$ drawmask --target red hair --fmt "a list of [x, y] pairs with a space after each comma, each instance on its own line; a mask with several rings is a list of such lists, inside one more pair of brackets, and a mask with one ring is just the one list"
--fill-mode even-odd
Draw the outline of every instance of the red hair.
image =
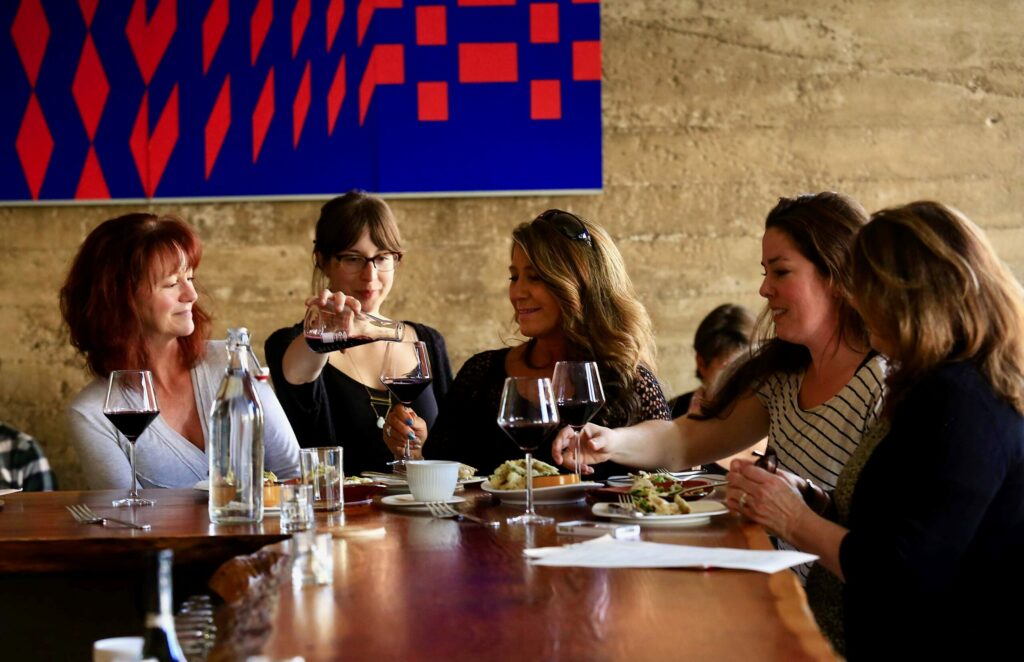
[[[72, 345], [86, 357], [90, 371], [101, 378], [118, 369], [145, 369], [150, 367], [142, 324], [137, 303], [139, 295], [150, 292], [154, 272], [165, 264], [178, 265], [182, 260], [192, 269], [198, 268], [202, 255], [202, 247], [198, 237], [191, 227], [179, 218], [142, 213], [133, 213], [103, 222], [86, 237], [76, 256], [60, 293], [60, 305], [63, 318], [69, 330]], [[190, 336], [178, 338], [184, 366], [190, 368], [202, 357], [210, 330], [211, 318], [197, 303], [191, 307], [195, 330]]]

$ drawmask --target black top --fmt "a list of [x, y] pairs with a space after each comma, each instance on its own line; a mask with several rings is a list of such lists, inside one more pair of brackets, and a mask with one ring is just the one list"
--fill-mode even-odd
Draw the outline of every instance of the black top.
[[[431, 431], [423, 450], [425, 457], [441, 459], [454, 459], [477, 468], [481, 475], [488, 475], [505, 461], [522, 458], [524, 454], [496, 423], [503, 386], [506, 378], [505, 361], [510, 348], [486, 351], [471, 357], [460, 370], [442, 407], [437, 423]], [[669, 411], [658, 381], [649, 370], [641, 366], [634, 388], [642, 404], [642, 413], [637, 420], [610, 420], [604, 416], [605, 410], [599, 411], [593, 420], [598, 424], [611, 427], [619, 427], [651, 419], [669, 420]], [[600, 479], [619, 473], [625, 473], [628, 469], [611, 462], [596, 465], [593, 478]], [[545, 443], [534, 454], [535, 458], [552, 464], [550, 443]]]
[[969, 653], [964, 659], [986, 659], [1018, 648], [1019, 604], [1024, 587], [1024, 417], [995, 395], [990, 385], [972, 363], [944, 363], [913, 387], [894, 413], [889, 433], [881, 440], [864, 467], [853, 491], [848, 532], [840, 546], [840, 562], [846, 580], [844, 599], [847, 652], [850, 659], [945, 659]]
[[[368, 390], [381, 398], [389, 398], [388, 390], [368, 389], [327, 362], [318, 378], [311, 383], [295, 385], [288, 383], [283, 374], [283, 357], [289, 345], [302, 331], [302, 323], [274, 331], [265, 344], [265, 354], [277, 396], [292, 426], [301, 447], [339, 445], [344, 448], [343, 461], [345, 475], [357, 475], [364, 471], [391, 471], [387, 463], [394, 458], [383, 441], [382, 430], [376, 426], [378, 415], [386, 415], [386, 407], [378, 405], [375, 413], [371, 406]], [[426, 343], [432, 372], [432, 388], [426, 390], [410, 405], [418, 416], [426, 420], [429, 429], [437, 418], [438, 403], [442, 401], [452, 381], [452, 373], [443, 336], [433, 328], [405, 321], [414, 329], [419, 339]]]
[[673, 419], [687, 415], [692, 399], [696, 391], [691, 391], [677, 396], [669, 401], [668, 404]]

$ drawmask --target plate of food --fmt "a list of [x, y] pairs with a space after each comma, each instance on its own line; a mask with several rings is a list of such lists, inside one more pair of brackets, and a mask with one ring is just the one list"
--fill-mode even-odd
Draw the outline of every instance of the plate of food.
[[729, 511], [723, 503], [713, 500], [703, 500], [689, 504], [690, 512], [674, 514], [639, 513], [617, 503], [609, 503], [605, 502], [593, 504], [592, 511], [594, 515], [620, 522], [638, 524], [643, 527], [661, 528], [703, 525], [708, 523], [712, 517], [723, 515]]
[[343, 495], [345, 505], [358, 505], [371, 503], [373, 496], [388, 489], [386, 485], [373, 479], [356, 476], [348, 476], [343, 483]]
[[[602, 488], [602, 483], [592, 482], [581, 482], [576, 474], [561, 474], [557, 468], [534, 458], [532, 465], [533, 473], [533, 492], [535, 504], [563, 504], [574, 503], [584, 499], [587, 491]], [[482, 484], [481, 489], [498, 497], [503, 502], [513, 504], [526, 504], [526, 471], [524, 459], [506, 461]]]
[[603, 488], [594, 492], [591, 496], [592, 501], [599, 501], [613, 502], [618, 501], [620, 496], [632, 494], [636, 481], [645, 481], [645, 485], [649, 483], [655, 494], [662, 498], [671, 499], [677, 494], [687, 501], [696, 501], [704, 498], [712, 494], [716, 488], [724, 484], [724, 476], [705, 474], [679, 479], [667, 474], [651, 474], [641, 471], [636, 474], [632, 474], [630, 483], [626, 485], [617, 485]]
[[[636, 477], [642, 474], [648, 474], [648, 472], [638, 471], [637, 473], [633, 473], [622, 475], [617, 475], [609, 476], [605, 481], [608, 486], [617, 487], [627, 487], [631, 486]], [[677, 480], [704, 479], [713, 479], [716, 475], [707, 473], [701, 470], [692, 470], [688, 471], [673, 472], [660, 475], [667, 475]]]

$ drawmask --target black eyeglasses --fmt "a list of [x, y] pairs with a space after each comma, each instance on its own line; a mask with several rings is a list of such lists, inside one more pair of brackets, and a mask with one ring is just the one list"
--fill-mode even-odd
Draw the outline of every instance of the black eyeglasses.
[[593, 248], [593, 242], [590, 234], [585, 225], [579, 217], [571, 213], [555, 209], [551, 209], [546, 211], [538, 216], [534, 222], [541, 221], [549, 223], [559, 232], [570, 239], [586, 243], [589, 247]]

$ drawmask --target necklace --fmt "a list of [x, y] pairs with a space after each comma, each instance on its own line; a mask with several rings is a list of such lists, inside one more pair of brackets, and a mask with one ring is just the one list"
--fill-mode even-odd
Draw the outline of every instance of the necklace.
[[[391, 395], [389, 391], [384, 395], [375, 395], [365, 383], [361, 375], [361, 373], [354, 359], [344, 353], [340, 353], [347, 357], [357, 377], [359, 382], [363, 387], [367, 394], [371, 410], [376, 418], [376, 428], [383, 429], [385, 422], [385, 418], [392, 406]], [[383, 406], [385, 411], [382, 415], [378, 409], [378, 406]]]

